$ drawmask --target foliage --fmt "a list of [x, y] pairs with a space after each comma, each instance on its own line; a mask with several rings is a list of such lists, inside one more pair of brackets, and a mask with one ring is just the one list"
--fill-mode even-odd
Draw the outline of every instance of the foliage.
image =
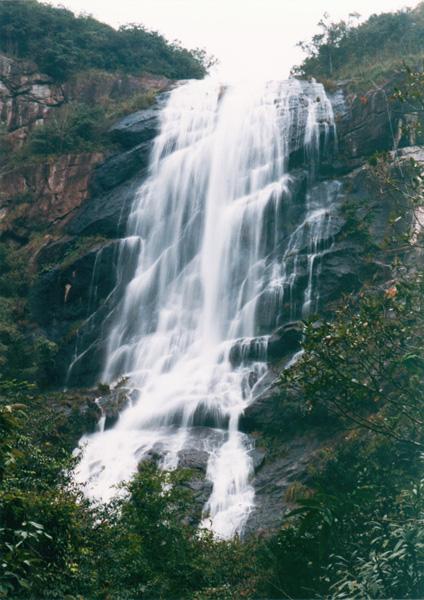
[[186, 473], [161, 473], [151, 464], [145, 464], [133, 480], [124, 486], [124, 494], [107, 506], [93, 506], [69, 480], [71, 441], [61, 432], [62, 422], [56, 408], [49, 410], [31, 386], [6, 381], [0, 389], [4, 399], [0, 412], [0, 514], [3, 526], [0, 538], [6, 558], [0, 580], [3, 592], [18, 598], [59, 598], [71, 594], [91, 598], [213, 598], [322, 597], [347, 598], [422, 597], [424, 551], [423, 528], [423, 484], [420, 479], [422, 432], [416, 421], [422, 418], [421, 394], [422, 368], [422, 279], [418, 273], [381, 290], [371, 290], [340, 308], [333, 321], [306, 329], [305, 355], [282, 377], [282, 385], [294, 387], [305, 404], [305, 419], [313, 420], [317, 411], [339, 421], [340, 441], [325, 448], [310, 471], [308, 485], [298, 485], [292, 499], [298, 506], [286, 517], [282, 529], [270, 539], [226, 542], [214, 541], [207, 532], [199, 533], [189, 516], [194, 509], [184, 481]]
[[423, 131], [424, 103], [424, 73], [420, 70], [405, 65], [404, 67], [406, 74], [405, 80], [401, 86], [395, 88], [393, 95], [393, 99], [400, 102], [407, 108], [410, 115], [408, 121], [403, 124], [404, 133], [408, 135], [411, 145], [415, 145], [418, 142], [423, 142]]
[[89, 152], [95, 150], [103, 141], [105, 113], [104, 109], [99, 106], [91, 107], [81, 103], [68, 103], [51, 113], [51, 117], [43, 127], [34, 128], [25, 149], [29, 154], [36, 155], [64, 154], [72, 152]]
[[278, 534], [259, 548], [258, 559], [263, 575], [258, 585], [262, 596], [301, 598], [421, 598], [424, 590], [423, 484], [422, 480], [423, 414], [422, 384], [424, 373], [423, 336], [423, 278], [420, 272], [400, 277], [384, 288], [363, 290], [358, 299], [348, 299], [329, 322], [309, 323], [305, 329], [304, 353], [294, 365], [281, 375], [281, 387], [290, 391], [306, 409], [304, 417], [306, 426], [327, 421], [327, 429], [338, 424], [339, 439], [322, 451], [309, 475], [308, 487], [296, 497], [297, 508], [286, 516], [284, 525]]
[[424, 287], [422, 275], [417, 275], [413, 278], [395, 281], [385, 290], [363, 291], [359, 305], [348, 301], [337, 313], [334, 321], [308, 325], [306, 329], [305, 351], [295, 368], [285, 371], [282, 376], [282, 383], [295, 388], [298, 394], [307, 399], [309, 412], [325, 410], [336, 415], [345, 422], [350, 422], [417, 448], [423, 448], [422, 429], [424, 417], [422, 387], [420, 383], [424, 375], [424, 356], [421, 342], [423, 334], [423, 297]]
[[[373, 159], [373, 174], [378, 185], [390, 199], [394, 212], [388, 235], [382, 244], [374, 243], [373, 254], [394, 255], [393, 280], [379, 287], [364, 286], [360, 294], [346, 299], [328, 321], [321, 320], [305, 324], [304, 354], [280, 378], [282, 403], [288, 398], [296, 399], [304, 428], [323, 427], [334, 432], [332, 444], [325, 448], [310, 469], [308, 487], [299, 486], [293, 498], [298, 507], [287, 515], [279, 534], [258, 548], [258, 561], [264, 575], [259, 582], [259, 596], [357, 598], [422, 598], [424, 591], [423, 485], [422, 477], [424, 357], [422, 344], [424, 279], [421, 267], [406, 268], [411, 255], [416, 258], [422, 237], [418, 217], [423, 200], [422, 168], [414, 161], [402, 165], [394, 178], [391, 160], [382, 155]], [[401, 219], [405, 224], [400, 228], [396, 228]]]
[[70, 457], [67, 436], [58, 434], [57, 410], [41, 410], [44, 402], [30, 385], [4, 382], [0, 390], [3, 395], [0, 405], [0, 550], [2, 557], [0, 572], [0, 596], [29, 599], [74, 597], [80, 595], [91, 599], [111, 597], [124, 600], [138, 597], [149, 598], [240, 598], [248, 592], [249, 585], [245, 578], [252, 576], [254, 565], [249, 563], [252, 547], [237, 540], [231, 542], [215, 541], [208, 532], [199, 533], [189, 517], [193, 510], [191, 497], [183, 483], [188, 474], [159, 472], [153, 464], [145, 464], [132, 481], [123, 486], [123, 494], [108, 505], [98, 506], [87, 501], [69, 476], [75, 460]]
[[393, 13], [385, 13], [378, 15], [373, 15], [365, 22], [358, 24], [359, 14], [352, 13], [347, 21], [332, 22], [326, 13], [319, 24], [320, 32], [315, 35], [310, 42], [300, 42], [299, 45], [308, 55], [301, 65], [294, 69], [295, 75], [316, 77], [322, 79], [350, 79], [357, 76], [371, 78], [370, 72], [378, 65], [382, 66], [374, 72], [373, 77], [392, 71], [392, 76], [395, 65], [401, 66], [402, 59], [411, 63], [421, 63], [424, 52], [424, 3], [420, 3], [416, 10], [406, 9]]
[[57, 80], [64, 80], [77, 71], [93, 68], [137, 74], [148, 72], [165, 76], [173, 79], [186, 78], [200, 78], [204, 76], [208, 59], [201, 50], [189, 51], [183, 48], [176, 42], [169, 42], [156, 32], [148, 30], [137, 24], [126, 25], [117, 30], [86, 15], [76, 16], [70, 11], [64, 8], [57, 8], [32, 0], [17, 3], [13, 0], [3, 0], [0, 4], [0, 50], [12, 56], [35, 61], [41, 70]]
[[[291, 485], [285, 500], [297, 506], [285, 517], [280, 531], [266, 539], [219, 541], [197, 530], [192, 517], [197, 510], [184, 482], [190, 474], [158, 472], [153, 464], [144, 464], [133, 480], [124, 485], [120, 497], [104, 507], [89, 502], [72, 480], [72, 447], [94, 416], [83, 411], [77, 393], [40, 396], [33, 382], [43, 385], [54, 379], [56, 345], [26, 327], [28, 282], [24, 255], [10, 241], [0, 244], [0, 584], [0, 597], [36, 599], [85, 597], [93, 600], [147, 598], [227, 599], [252, 598], [421, 598], [424, 594], [423, 488], [421, 455], [423, 444], [423, 276], [418, 267], [408, 273], [403, 266], [406, 251], [418, 243], [419, 231], [412, 235], [408, 226], [405, 239], [393, 234], [384, 249], [398, 257], [392, 281], [385, 286], [364, 288], [359, 297], [347, 298], [330, 320], [306, 324], [303, 356], [280, 377], [285, 413], [295, 431], [320, 424], [335, 433], [309, 470], [307, 481]], [[29, 1], [0, 3], [0, 47], [18, 56], [35, 58], [53, 77], [64, 78], [78, 69], [101, 68], [138, 72], [148, 68], [164, 74], [194, 70], [193, 56], [166, 44], [161, 37], [132, 26], [117, 32], [87, 17], [76, 18], [68, 11]], [[403, 43], [413, 52], [422, 46], [414, 31], [405, 32], [413, 18], [420, 36], [422, 9], [377, 17], [362, 25], [321, 22], [322, 34], [314, 39], [304, 73], [339, 77], [352, 59], [365, 63], [398, 51]], [[26, 150], [33, 156], [92, 150], [108, 143], [105, 136], [108, 119], [141, 107], [149, 100], [142, 96], [130, 100], [131, 105], [106, 104], [94, 107], [75, 102], [58, 109], [44, 128], [34, 129]], [[385, 156], [372, 157], [376, 182], [399, 198], [402, 211], [418, 210], [423, 200], [423, 178], [417, 164], [411, 164], [412, 177], [409, 186], [394, 181]], [[422, 110], [422, 75], [413, 69], [407, 86], [395, 92], [396, 99]], [[92, 238], [69, 248], [64, 264], [97, 239]], [[347, 227], [358, 233], [358, 214], [346, 211]], [[360, 239], [367, 246], [372, 244], [365, 220]], [[50, 32], [42, 43], [37, 28]], [[386, 46], [389, 33], [393, 49]]]
[[27, 259], [26, 254], [9, 242], [1, 242], [0, 247], [0, 380], [29, 379], [43, 385], [52, 380], [55, 367], [54, 361], [57, 350], [56, 345], [41, 334], [34, 334], [28, 330], [28, 301], [29, 277]]
[[420, 477], [420, 465], [415, 458], [383, 438], [370, 434], [362, 436], [355, 430], [337, 450], [327, 449], [324, 459], [324, 468], [313, 476], [314, 494], [298, 501], [298, 508], [287, 515], [285, 525], [275, 537], [262, 546], [259, 551], [259, 564], [264, 571], [260, 587], [263, 596], [301, 598], [421, 598], [424, 587], [423, 571], [424, 555], [422, 521], [424, 507]]

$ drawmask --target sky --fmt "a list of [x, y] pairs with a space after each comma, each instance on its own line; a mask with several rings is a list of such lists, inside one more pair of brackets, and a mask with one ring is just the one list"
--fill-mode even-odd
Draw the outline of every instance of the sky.
[[136, 22], [158, 31], [171, 40], [180, 40], [187, 48], [202, 47], [219, 59], [218, 75], [225, 80], [259, 78], [272, 78], [281, 79], [287, 77], [292, 66], [301, 62], [303, 53], [295, 44], [300, 40], [309, 40], [317, 31], [317, 23], [327, 11], [333, 20], [345, 18], [352, 12], [358, 12], [364, 19], [373, 13], [386, 12], [407, 6], [414, 7], [420, 0], [48, 0], [51, 4], [64, 6], [77, 13], [86, 12], [100, 20], [116, 27], [126, 23]]

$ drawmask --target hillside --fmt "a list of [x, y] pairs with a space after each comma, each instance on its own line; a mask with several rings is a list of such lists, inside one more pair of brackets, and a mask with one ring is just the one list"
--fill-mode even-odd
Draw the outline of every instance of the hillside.
[[174, 43], [169, 42], [156, 32], [149, 31], [140, 25], [134, 24], [124, 26], [117, 30], [88, 16], [76, 16], [70, 11], [63, 8], [56, 8], [34, 0], [19, 2], [12, 0], [3, 0], [0, 4], [0, 51], [11, 57], [34, 60], [41, 71], [59, 81], [67, 79], [71, 74], [89, 69], [101, 69], [110, 72], [120, 71], [135, 75], [150, 73], [167, 77], [173, 79], [200, 78], [205, 75], [205, 56], [201, 51], [191, 52]]
[[[422, 479], [424, 366], [423, 329], [424, 78], [422, 73], [424, 8], [371, 17], [365, 24], [324, 22], [298, 72], [306, 81], [270, 82], [244, 105], [242, 89], [206, 80], [177, 83], [179, 78], [203, 78], [208, 60], [202, 52], [185, 50], [136, 25], [116, 30], [95, 20], [35, 1], [2, 0], [0, 10], [0, 598], [31, 600], [206, 600], [327, 599], [421, 599], [424, 595], [423, 483]], [[90, 495], [96, 483], [108, 494], [116, 483], [122, 493], [101, 505]]]
[[305, 77], [313, 77], [330, 82], [338, 80], [348, 80], [364, 89], [366, 85], [381, 84], [401, 70], [405, 63], [412, 67], [422, 67], [424, 58], [424, 3], [421, 2], [415, 9], [405, 9], [397, 12], [374, 15], [364, 22], [358, 22], [359, 14], [352, 14], [348, 20], [333, 22], [326, 14], [318, 25], [321, 30], [309, 41], [303, 41], [298, 44], [306, 53], [306, 57], [302, 64], [292, 69], [295, 75]]

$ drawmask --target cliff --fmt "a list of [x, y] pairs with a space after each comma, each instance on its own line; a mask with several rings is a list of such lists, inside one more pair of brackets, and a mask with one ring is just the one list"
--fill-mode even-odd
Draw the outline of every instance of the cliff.
[[[171, 83], [163, 77], [135, 77], [96, 72], [59, 84], [40, 72], [34, 64], [2, 57], [0, 64], [0, 99], [3, 143], [9, 150], [0, 173], [1, 238], [11, 252], [24, 258], [28, 286], [23, 295], [27, 311], [19, 327], [28, 340], [41, 339], [52, 349], [43, 372], [42, 384], [55, 388], [65, 384], [89, 389], [98, 383], [105, 347], [106, 324], [120, 294], [122, 285], [116, 265], [129, 207], [136, 189], [145, 178], [151, 144], [157, 132], [158, 114]], [[351, 94], [342, 82], [331, 97], [337, 125], [337, 160], [324, 154], [321, 158], [317, 191], [337, 180], [339, 186], [337, 215], [321, 243], [330, 246], [320, 265], [320, 314], [329, 316], [342, 295], [359, 291], [366, 282], [382, 283], [390, 276], [387, 256], [378, 247], [388, 234], [393, 213], [400, 208], [389, 189], [382, 189], [370, 161], [377, 153], [392, 152], [388, 156], [389, 170], [395, 178], [411, 158], [423, 163], [422, 149], [414, 146], [414, 134], [404, 126], [415, 118], [406, 106], [390, 99], [391, 84], [360, 95]], [[323, 445], [334, 442], [334, 433], [320, 427], [305, 432], [287, 426], [286, 408], [281, 408], [280, 392], [271, 387], [246, 411], [241, 427], [254, 437], [257, 448], [255, 485], [257, 492], [257, 507], [249, 525], [250, 530], [275, 528], [289, 505], [283, 497], [293, 483], [307, 481], [307, 468]], [[21, 158], [19, 154], [33, 134], [54, 121], [58, 110], [77, 101], [89, 106], [113, 104], [125, 109], [130, 98], [155, 93], [152, 106], [107, 122], [107, 134], [102, 146], [90, 151]], [[269, 351], [276, 374], [300, 346], [301, 324], [276, 320]], [[298, 175], [298, 212], [305, 199], [302, 170], [304, 158], [299, 151], [291, 156], [292, 167]], [[104, 404], [110, 425], [126, 397], [115, 393], [105, 397]], [[95, 402], [90, 391], [79, 395], [82, 413]], [[265, 451], [269, 436], [278, 433], [280, 448]], [[273, 309], [265, 305], [259, 320], [267, 328]], [[197, 480], [192, 484], [202, 503], [206, 492]], [[408, 231], [411, 225], [411, 215], [405, 215], [398, 228]], [[205, 462], [189, 456], [181, 461], [200, 463], [199, 470], [204, 476]], [[299, 295], [307, 272], [305, 262], [303, 279], [299, 278]], [[94, 408], [91, 413], [95, 421], [99, 413]], [[284, 226], [290, 227], [292, 213]], [[367, 217], [366, 228], [362, 227], [365, 213]]]
[[[37, 310], [46, 315], [45, 307], [50, 306], [53, 320], [57, 318], [54, 307], [55, 299], [59, 293], [59, 303], [63, 304], [65, 297], [62, 293], [68, 282], [43, 297], [43, 305], [38, 307], [30, 301], [43, 275], [58, 267], [72, 266], [73, 260], [99, 245], [99, 239], [105, 237], [98, 222], [95, 233], [83, 238], [67, 230], [68, 224], [80, 216], [91, 199], [113, 189], [137, 171], [147, 159], [139, 148], [125, 156], [120, 150], [123, 146], [117, 133], [109, 130], [114, 122], [127, 111], [147, 106], [153, 102], [156, 94], [167, 89], [171, 82], [163, 76], [148, 75], [136, 76], [123, 73], [110, 73], [98, 70], [73, 75], [61, 83], [41, 72], [33, 62], [0, 55], [0, 244], [2, 248], [2, 288], [0, 295], [6, 308], [3, 313], [4, 329], [1, 334], [4, 376], [37, 380], [44, 385], [49, 382], [51, 386], [62, 386], [69, 354], [63, 360], [58, 349], [70, 335], [63, 318], [55, 321], [55, 332], [43, 329]], [[86, 267], [87, 281], [79, 282], [81, 291], [89, 285], [91, 275]], [[115, 210], [121, 211], [121, 198], [117, 193]], [[75, 312], [68, 325], [75, 329], [77, 316]], [[110, 226], [113, 230], [118, 222], [114, 213]], [[8, 324], [11, 319], [14, 323], [12, 331]], [[107, 212], [100, 208], [105, 221]], [[69, 299], [73, 300], [74, 288]]]

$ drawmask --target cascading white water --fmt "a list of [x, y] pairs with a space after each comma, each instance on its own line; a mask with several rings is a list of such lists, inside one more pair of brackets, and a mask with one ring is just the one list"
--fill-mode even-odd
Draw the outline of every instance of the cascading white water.
[[[305, 153], [311, 166], [316, 160], [322, 141], [334, 132], [332, 108], [321, 85], [303, 83], [293, 80], [248, 87], [242, 85], [225, 87], [212, 80], [189, 82], [173, 90], [161, 114], [160, 132], [152, 150], [149, 176], [136, 195], [129, 219], [126, 238], [121, 242], [120, 269], [137, 256], [137, 268], [114, 315], [102, 381], [111, 382], [128, 375], [133, 392], [130, 406], [124, 410], [114, 428], [83, 437], [84, 452], [76, 477], [88, 483], [89, 494], [107, 499], [113, 492], [113, 486], [131, 476], [141, 459], [153, 450], [161, 455], [164, 468], [176, 468], [179, 454], [185, 447], [208, 451], [207, 477], [214, 486], [205, 510], [204, 525], [226, 539], [242, 531], [254, 503], [254, 491], [249, 481], [252, 472], [251, 443], [238, 429], [238, 421], [265, 372], [268, 331], [258, 324], [258, 311], [268, 297], [283, 306], [283, 296], [297, 278], [298, 253], [307, 238], [309, 272], [304, 290], [303, 311], [307, 313], [313, 303], [314, 265], [321, 233], [330, 223], [328, 200], [335, 190], [326, 191], [324, 204], [309, 194], [305, 214], [283, 250], [279, 225], [284, 204], [290, 202], [293, 177], [289, 172], [289, 157], [292, 152]], [[254, 339], [257, 358], [234, 365], [229, 354], [235, 343], [248, 345]]]

